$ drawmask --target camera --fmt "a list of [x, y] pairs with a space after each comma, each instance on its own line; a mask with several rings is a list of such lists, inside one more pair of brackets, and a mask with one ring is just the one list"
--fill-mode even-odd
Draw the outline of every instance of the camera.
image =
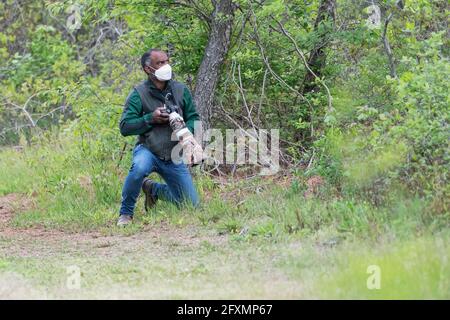
[[179, 113], [180, 109], [179, 106], [174, 103], [172, 93], [167, 93], [167, 94], [165, 97], [165, 108], [168, 114], [170, 114], [174, 112]]

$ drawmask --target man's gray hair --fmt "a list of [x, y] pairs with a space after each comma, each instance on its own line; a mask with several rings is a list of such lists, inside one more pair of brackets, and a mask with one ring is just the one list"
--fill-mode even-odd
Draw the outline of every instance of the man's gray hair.
[[141, 65], [144, 70], [145, 65], [146, 66], [149, 66], [151, 63], [151, 56], [152, 52], [163, 52], [161, 49], [153, 48], [143, 54], [141, 58]]

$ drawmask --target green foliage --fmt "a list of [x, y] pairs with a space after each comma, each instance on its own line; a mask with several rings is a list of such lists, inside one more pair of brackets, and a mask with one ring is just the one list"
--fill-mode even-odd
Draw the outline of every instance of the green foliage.
[[[449, 162], [449, 67], [445, 17], [447, 10], [438, 2], [408, 2], [402, 11], [391, 1], [383, 2], [383, 15], [394, 14], [386, 33], [392, 49], [398, 78], [390, 79], [387, 56], [382, 41], [383, 28], [367, 29], [364, 8], [351, 0], [345, 1], [337, 7], [337, 26], [326, 20], [315, 27], [320, 1], [272, 1], [260, 3], [242, 0], [235, 12], [230, 52], [226, 55], [216, 92], [213, 127], [228, 128], [225, 112], [244, 127], [279, 128], [285, 158], [302, 165], [293, 169], [297, 178], [288, 193], [273, 191], [286, 197], [280, 206], [271, 196], [262, 201], [260, 196], [243, 201], [239, 193], [237, 203], [224, 201], [214, 181], [201, 175], [198, 182], [201, 194], [209, 196], [207, 204], [192, 216], [203, 225], [214, 224], [220, 232], [238, 235], [247, 227], [246, 235], [272, 237], [320, 232], [322, 227], [339, 232], [378, 236], [401, 210], [393, 205], [398, 198], [423, 199], [424, 206], [415, 201], [411, 225], [417, 226], [442, 223], [448, 217], [450, 193], [448, 180]], [[2, 162], [0, 194], [38, 191], [38, 208], [16, 219], [17, 224], [61, 225], [70, 228], [89, 226], [97, 227], [112, 220], [120, 198], [120, 188], [130, 162], [130, 151], [135, 139], [120, 137], [118, 124], [124, 101], [131, 88], [144, 77], [139, 62], [141, 54], [149, 48], [159, 47], [169, 52], [177, 79], [195, 86], [195, 75], [201, 63], [211, 26], [207, 17], [214, 11], [211, 1], [195, 1], [196, 6], [161, 0], [152, 2], [132, 1], [84, 0], [78, 2], [82, 19], [80, 29], [72, 30], [66, 26], [71, 1], [53, 1], [46, 3], [23, 3], [19, 17], [16, 2], [2, 3], [0, 42], [0, 127], [1, 145], [19, 145], [24, 151], [5, 150], [0, 153]], [[307, 59], [318, 46], [323, 47], [324, 63], [315, 91], [304, 93], [306, 70], [302, 55]], [[324, 204], [293, 197], [307, 189], [305, 181], [311, 176], [321, 176], [327, 180], [319, 195]], [[160, 219], [169, 219], [178, 225], [187, 222], [175, 209], [162, 206], [156, 210]], [[332, 108], [328, 108], [328, 97], [324, 84], [329, 87], [332, 97]], [[142, 223], [154, 223], [156, 217], [144, 217]], [[278, 22], [291, 37], [285, 35]], [[401, 222], [410, 221], [402, 215]]]
[[[445, 236], [441, 239], [429, 239], [413, 240], [376, 249], [368, 248], [364, 251], [355, 252], [353, 247], [346, 247], [347, 255], [336, 257], [335, 271], [322, 275], [313, 290], [321, 290], [321, 298], [382, 299], [448, 299], [449, 295], [447, 288], [449, 284], [446, 274], [450, 267], [447, 257], [450, 251]], [[368, 290], [367, 286], [368, 278], [372, 274], [368, 267], [372, 265], [379, 267], [381, 277], [380, 288], [376, 290]]]
[[[133, 225], [123, 230], [115, 227], [123, 182], [128, 171], [135, 137], [121, 137], [118, 126], [125, 99], [135, 84], [143, 78], [139, 57], [151, 47], [168, 51], [177, 78], [193, 89], [210, 33], [214, 2], [207, 0], [185, 1], [95, 0], [9, 1], [0, 1], [0, 197], [14, 192], [30, 199], [31, 206], [15, 213], [7, 225], [12, 228], [48, 228], [73, 232], [94, 231], [122, 238], [141, 233], [129, 239], [133, 250], [124, 249], [125, 255], [93, 256], [104, 249], [78, 248], [90, 260], [77, 261], [82, 267], [87, 286], [99, 283], [119, 285], [123, 296], [123, 283], [139, 286], [153, 277], [170, 291], [169, 297], [211, 296], [203, 284], [208, 283], [225, 298], [232, 298], [237, 287], [250, 298], [268, 296], [267, 284], [286, 297], [351, 298], [448, 298], [448, 232], [450, 217], [449, 151], [450, 133], [448, 6], [444, 1], [406, 1], [402, 10], [392, 1], [380, 1], [383, 19], [379, 28], [367, 28], [367, 12], [363, 1], [338, 0], [335, 25], [329, 19], [316, 24], [321, 1], [283, 0], [265, 1], [237, 0], [233, 17], [215, 17], [233, 20], [230, 49], [224, 60], [214, 99], [212, 127], [224, 130], [237, 123], [246, 128], [279, 129], [286, 180], [280, 185], [271, 177], [238, 178], [239, 168], [233, 178], [195, 172], [195, 183], [203, 203], [199, 209], [186, 206], [181, 209], [161, 201], [148, 214], [144, 214], [142, 197], [138, 200]], [[60, 296], [60, 281], [70, 250], [62, 246], [57, 255], [50, 245], [51, 255], [43, 265], [31, 259], [0, 259], [0, 271], [11, 270], [39, 280], [47, 286], [50, 279]], [[367, 268], [371, 263], [381, 266], [382, 290], [366, 290]], [[304, 63], [321, 47], [319, 78], [306, 83], [308, 71]], [[398, 77], [391, 79], [387, 54], [382, 39], [387, 15], [393, 14], [386, 31]], [[74, 4], [80, 11], [81, 25], [75, 30], [66, 24]], [[331, 109], [325, 85], [332, 95]], [[315, 85], [315, 90], [306, 90], [306, 85]], [[130, 258], [136, 267], [130, 271]]]
[[[407, 186], [410, 191], [435, 199], [439, 203], [437, 213], [448, 212], [448, 175], [449, 165], [448, 150], [450, 138], [449, 132], [449, 116], [448, 79], [450, 72], [450, 65], [448, 59], [442, 55], [444, 42], [442, 32], [430, 34], [428, 39], [420, 43], [414, 42], [411, 46], [417, 58], [405, 55], [401, 60], [401, 72], [398, 79], [383, 78], [372, 69], [368, 75], [375, 74], [367, 84], [364, 72], [368, 69], [364, 62], [359, 69], [359, 75], [363, 80], [356, 83], [346, 83], [335, 92], [336, 113], [339, 128], [333, 127], [314, 144], [319, 151], [320, 157], [311, 173], [327, 176], [331, 182], [338, 185], [351, 193], [360, 190], [368, 193], [372, 198], [375, 190], [380, 195], [400, 185]], [[367, 96], [371, 90], [374, 94]], [[370, 59], [368, 63], [375, 63]]]

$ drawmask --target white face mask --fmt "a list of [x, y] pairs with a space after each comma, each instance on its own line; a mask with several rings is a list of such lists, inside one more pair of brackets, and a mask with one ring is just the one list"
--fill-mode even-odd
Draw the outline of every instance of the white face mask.
[[165, 65], [156, 70], [154, 74], [159, 81], [167, 81], [171, 79], [172, 77], [172, 69], [170, 65], [168, 64]]

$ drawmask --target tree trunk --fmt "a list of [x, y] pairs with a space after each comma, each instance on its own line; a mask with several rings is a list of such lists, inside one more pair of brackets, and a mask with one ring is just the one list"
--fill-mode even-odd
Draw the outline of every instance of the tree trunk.
[[202, 119], [204, 129], [209, 128], [210, 124], [214, 94], [220, 75], [220, 68], [229, 49], [235, 8], [231, 0], [211, 0], [214, 6], [214, 10], [211, 17], [211, 29], [204, 56], [197, 75], [194, 93], [194, 99], [199, 113]]
[[[326, 57], [324, 50], [328, 42], [328, 35], [330, 30], [319, 30], [320, 25], [323, 23], [331, 20], [333, 27], [335, 22], [335, 16], [336, 0], [322, 0], [320, 4], [314, 26], [314, 32], [320, 32], [319, 37], [319, 41], [312, 50], [309, 55], [308, 64], [313, 72], [320, 78], [323, 68], [325, 67]], [[304, 79], [302, 92], [303, 94], [317, 91], [318, 87], [314, 76], [311, 72], [307, 72]]]

